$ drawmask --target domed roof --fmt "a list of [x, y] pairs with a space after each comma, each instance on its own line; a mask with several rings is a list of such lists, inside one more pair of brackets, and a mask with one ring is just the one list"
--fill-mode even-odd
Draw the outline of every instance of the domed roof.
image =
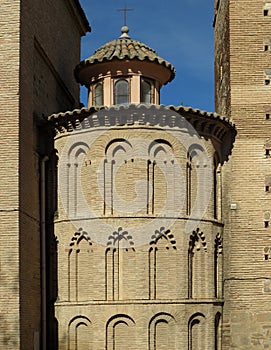
[[80, 82], [79, 73], [84, 68], [95, 64], [109, 62], [115, 60], [135, 60], [152, 62], [165, 67], [170, 72], [169, 77], [166, 83], [167, 83], [173, 80], [175, 76], [175, 68], [167, 61], [157, 55], [156, 51], [139, 41], [131, 39], [128, 34], [129, 30], [127, 26], [123, 26], [122, 29], [122, 34], [117, 40], [113, 40], [107, 43], [95, 51], [93, 55], [82, 61], [80, 63], [75, 69], [75, 76], [77, 81]]

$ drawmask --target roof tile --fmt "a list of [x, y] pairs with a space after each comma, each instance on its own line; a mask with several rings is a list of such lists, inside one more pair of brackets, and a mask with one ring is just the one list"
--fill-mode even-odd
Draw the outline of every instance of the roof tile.
[[165, 67], [170, 70], [171, 74], [169, 81], [173, 80], [175, 76], [175, 68], [167, 61], [157, 55], [156, 51], [139, 41], [131, 39], [129, 38], [120, 38], [116, 40], [113, 40], [107, 43], [95, 51], [93, 55], [82, 61], [80, 63], [75, 69], [75, 75], [78, 82], [79, 80], [79, 73], [82, 68], [95, 64], [100, 63], [111, 61], [114, 59], [122, 60], [127, 59], [133, 60], [134, 59], [145, 60], [151, 62], [155, 62]]

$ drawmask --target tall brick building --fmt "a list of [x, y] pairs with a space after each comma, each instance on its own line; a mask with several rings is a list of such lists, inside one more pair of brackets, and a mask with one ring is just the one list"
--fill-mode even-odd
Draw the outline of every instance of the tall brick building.
[[[138, 349], [185, 349], [189, 350], [262, 349], [270, 345], [270, 300], [271, 286], [268, 272], [271, 252], [268, 241], [269, 223], [271, 216], [268, 204], [271, 185], [269, 168], [271, 145], [268, 135], [271, 107], [269, 103], [271, 76], [269, 64], [270, 44], [269, 31], [271, 3], [235, 0], [215, 1], [215, 68], [216, 114], [180, 106], [160, 106], [160, 89], [174, 78], [175, 68], [146, 45], [130, 38], [128, 28], [123, 26], [121, 36], [103, 46], [79, 64], [80, 38], [91, 28], [77, 0], [37, 1], [23, 0], [0, 3], [1, 34], [0, 91], [1, 175], [0, 222], [0, 349]], [[88, 108], [79, 108], [79, 87], [73, 77], [74, 67], [76, 81], [88, 89]]]
[[40, 1], [28, 0], [0, 1], [0, 136], [0, 158], [1, 162], [0, 175], [1, 179], [0, 190], [0, 349], [38, 349], [40, 336], [45, 327], [47, 315], [44, 304], [46, 296], [45, 269], [41, 251], [42, 232], [48, 231], [48, 223], [53, 217], [53, 201], [46, 202], [44, 194], [45, 175], [51, 167], [53, 160], [53, 139], [49, 139], [43, 128], [44, 117], [51, 113], [79, 107], [79, 88], [72, 75], [72, 71], [80, 58], [80, 39], [90, 28], [85, 16], [77, 0]]
[[223, 241], [224, 251], [224, 270], [223, 349], [262, 349], [270, 347], [270, 316], [271, 312], [270, 287], [270, 158], [270, 113], [271, 109], [270, 100], [271, 96], [270, 83], [270, 39], [271, 3], [267, 1], [222, 1], [216, 0], [215, 5], [214, 32], [215, 36], [215, 85], [216, 111], [226, 116], [236, 124], [237, 136], [230, 162], [224, 167], [223, 182], [224, 186], [223, 207], [224, 237]]

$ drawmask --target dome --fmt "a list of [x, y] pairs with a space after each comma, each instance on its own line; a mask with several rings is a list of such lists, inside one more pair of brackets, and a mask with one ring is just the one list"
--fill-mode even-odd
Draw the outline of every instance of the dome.
[[[128, 34], [129, 30], [127, 26], [123, 26], [122, 29], [122, 35], [118, 39], [110, 41], [95, 51], [93, 55], [82, 61], [80, 63], [75, 69], [75, 76], [77, 81], [85, 85], [87, 84], [86, 75], [90, 76], [91, 67], [98, 64], [120, 61], [120, 62], [131, 61], [145, 62], [156, 66], [162, 77], [161, 83], [166, 84], [174, 79], [175, 75], [175, 68], [167, 61], [157, 55], [156, 51], [139, 41], [131, 39]], [[86, 74], [86, 68], [88, 68], [88, 74]]]

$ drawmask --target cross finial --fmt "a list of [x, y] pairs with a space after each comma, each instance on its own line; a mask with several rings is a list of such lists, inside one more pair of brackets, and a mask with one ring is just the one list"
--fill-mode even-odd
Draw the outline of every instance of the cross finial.
[[128, 11], [132, 11], [135, 9], [127, 8], [126, 3], [123, 9], [119, 9], [116, 11], [120, 11], [124, 13], [124, 26], [126, 26], [127, 14]]

